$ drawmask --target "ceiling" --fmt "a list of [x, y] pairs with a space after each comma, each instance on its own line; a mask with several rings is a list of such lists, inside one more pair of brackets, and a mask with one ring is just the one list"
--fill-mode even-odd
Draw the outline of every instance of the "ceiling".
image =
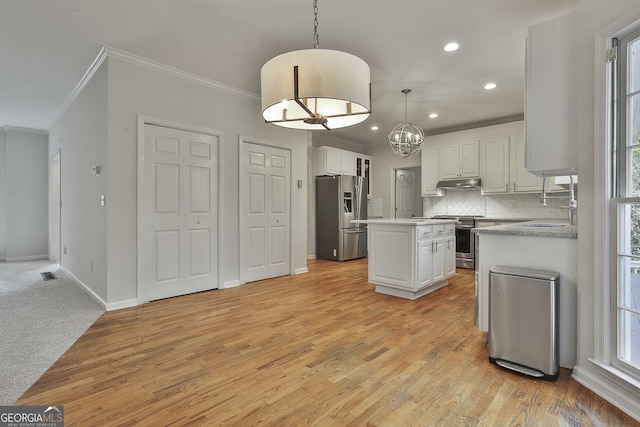
[[[313, 0], [1, 0], [0, 18], [0, 125], [42, 129], [47, 129], [104, 45], [160, 62], [259, 95], [261, 66], [271, 58], [285, 52], [313, 47]], [[524, 48], [527, 26], [573, 11], [578, 0], [318, 0], [319, 48], [345, 51], [364, 59], [371, 66], [372, 114], [368, 120], [353, 127], [331, 131], [335, 136], [366, 145], [386, 143], [386, 136], [393, 127], [404, 120], [405, 106], [402, 88], [413, 89], [408, 98], [408, 119], [429, 134], [479, 123], [522, 116], [524, 108]], [[451, 41], [459, 43], [461, 48], [451, 53], [444, 52], [443, 46]], [[482, 87], [488, 82], [495, 82], [498, 86], [489, 92]], [[432, 112], [440, 114], [435, 120], [426, 117]], [[369, 130], [373, 124], [381, 127], [376, 133]]]

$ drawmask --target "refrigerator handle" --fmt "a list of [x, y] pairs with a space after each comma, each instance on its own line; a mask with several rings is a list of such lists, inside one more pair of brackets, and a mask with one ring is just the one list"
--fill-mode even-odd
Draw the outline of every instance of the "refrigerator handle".
[[360, 217], [360, 212], [361, 194], [361, 190], [360, 181], [359, 177], [356, 177], [355, 182], [355, 192], [354, 209], [355, 219], [364, 219]]

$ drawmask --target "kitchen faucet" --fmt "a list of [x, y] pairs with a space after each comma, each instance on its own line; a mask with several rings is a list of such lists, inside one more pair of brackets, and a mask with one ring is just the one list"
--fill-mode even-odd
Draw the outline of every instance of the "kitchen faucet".
[[576, 225], [577, 205], [577, 200], [575, 197], [574, 184], [573, 177], [569, 175], [570, 182], [569, 187], [569, 196], [549, 196], [546, 192], [546, 182], [547, 176], [543, 177], [542, 187], [541, 202], [542, 206], [547, 207], [547, 199], [560, 199], [569, 198], [569, 205], [559, 207], [562, 209], [569, 209], [569, 219], [570, 225]]

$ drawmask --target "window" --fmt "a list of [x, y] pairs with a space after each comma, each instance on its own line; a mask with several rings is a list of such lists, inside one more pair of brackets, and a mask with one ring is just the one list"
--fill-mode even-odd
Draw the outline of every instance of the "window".
[[612, 117], [614, 121], [616, 153], [614, 168], [615, 175], [613, 193], [618, 197], [613, 198], [614, 209], [613, 213], [617, 224], [616, 243], [615, 278], [611, 296], [612, 305], [611, 318], [614, 343], [611, 360], [613, 365], [640, 380], [640, 29], [619, 39], [616, 79], [616, 100]]

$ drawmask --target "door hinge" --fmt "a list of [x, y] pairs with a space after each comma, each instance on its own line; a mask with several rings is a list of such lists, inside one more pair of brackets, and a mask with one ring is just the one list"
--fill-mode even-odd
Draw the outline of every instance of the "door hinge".
[[609, 63], [615, 62], [617, 59], [617, 46], [614, 46], [606, 51], [606, 62]]

